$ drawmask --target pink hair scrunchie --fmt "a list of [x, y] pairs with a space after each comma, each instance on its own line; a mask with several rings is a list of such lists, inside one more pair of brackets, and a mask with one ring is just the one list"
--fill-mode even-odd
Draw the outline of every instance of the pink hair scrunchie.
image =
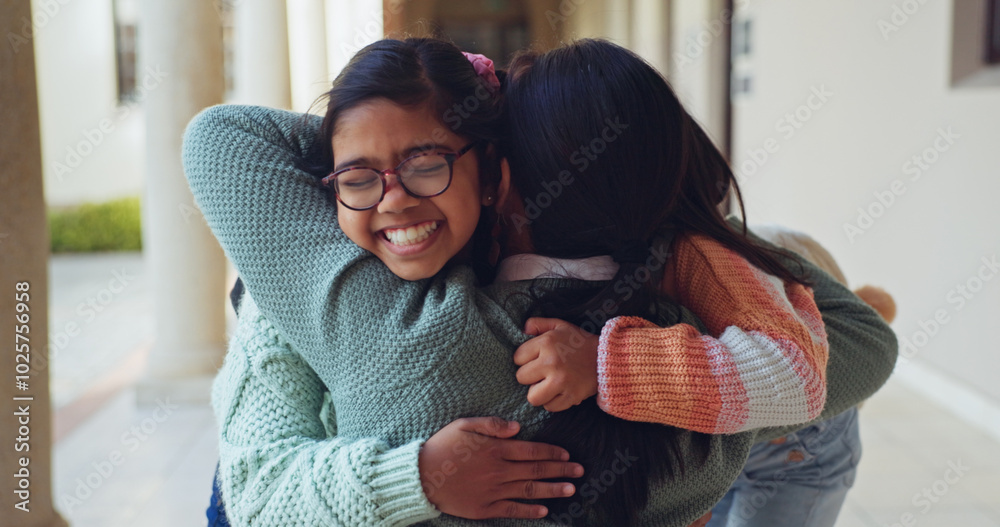
[[464, 52], [462, 53], [473, 65], [477, 73], [487, 84], [493, 90], [499, 90], [500, 86], [500, 82], [496, 75], [493, 61], [482, 54], [475, 54]]

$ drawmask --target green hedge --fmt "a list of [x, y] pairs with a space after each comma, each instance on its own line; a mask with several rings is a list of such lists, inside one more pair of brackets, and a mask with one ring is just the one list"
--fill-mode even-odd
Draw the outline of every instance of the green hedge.
[[121, 199], [99, 204], [86, 204], [72, 209], [49, 211], [48, 215], [51, 243], [52, 253], [69, 252], [134, 251], [141, 250], [141, 225], [140, 202], [138, 197]]

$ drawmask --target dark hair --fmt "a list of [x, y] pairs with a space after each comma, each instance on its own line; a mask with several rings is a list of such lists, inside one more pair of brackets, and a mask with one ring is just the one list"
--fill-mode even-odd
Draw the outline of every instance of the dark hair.
[[[693, 118], [686, 112], [664, 78], [638, 56], [619, 46], [602, 40], [582, 40], [543, 54], [525, 53], [512, 60], [506, 84], [507, 128], [502, 152], [510, 161], [512, 181], [525, 201], [525, 212], [531, 221], [531, 237], [536, 253], [557, 258], [578, 258], [611, 254], [621, 264], [616, 276], [607, 285], [583, 294], [568, 289], [544, 295], [536, 304], [537, 314], [571, 320], [596, 334], [609, 317], [634, 314], [658, 322], [663, 260], [673, 234], [702, 234], [720, 242], [760, 268], [787, 281], [802, 282], [776, 259], [775, 253], [756, 244], [726, 221], [718, 206], [732, 189], [743, 208], [736, 180], [725, 159]], [[577, 456], [590, 454], [587, 474], [599, 474], [609, 469], [618, 451], [628, 448], [641, 460], [593, 503], [592, 513], [616, 525], [629, 525], [647, 504], [650, 485], [684, 470], [678, 445], [679, 428], [613, 419], [590, 401], [549, 419], [537, 441], [556, 441]], [[549, 506], [557, 513], [565, 508], [567, 502], [555, 500]]]
[[[364, 47], [353, 57], [334, 81], [331, 90], [324, 95], [327, 107], [321, 130], [320, 140], [312, 145], [305, 168], [317, 178], [325, 177], [334, 165], [332, 142], [341, 115], [363, 103], [381, 98], [406, 107], [429, 106], [442, 123], [442, 129], [429, 131], [430, 137], [447, 129], [451, 132], [475, 142], [482, 185], [496, 185], [500, 179], [499, 160], [496, 150], [502, 128], [500, 119], [501, 115], [500, 93], [482, 80], [470, 62], [454, 44], [440, 39], [424, 38], [409, 38], [402, 40], [384, 39]], [[491, 242], [490, 229], [496, 218], [494, 214], [483, 212], [473, 238], [473, 266], [482, 282], [492, 281], [493, 269], [486, 262]], [[335, 199], [331, 189], [330, 198]]]

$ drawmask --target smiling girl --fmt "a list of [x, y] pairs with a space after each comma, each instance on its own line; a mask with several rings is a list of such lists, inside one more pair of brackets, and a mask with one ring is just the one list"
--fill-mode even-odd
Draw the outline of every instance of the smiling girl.
[[[496, 189], [480, 184], [479, 168], [473, 147], [477, 145], [449, 131], [436, 134], [443, 141], [431, 144], [415, 143], [425, 137], [428, 130], [440, 129], [441, 125], [433, 110], [427, 107], [407, 108], [385, 99], [372, 99], [344, 112], [339, 118], [332, 142], [334, 159], [341, 160], [322, 183], [333, 186], [341, 209], [338, 215], [341, 228], [354, 243], [378, 257], [395, 275], [407, 280], [416, 280], [433, 276], [450, 260], [462, 252], [471, 239], [483, 207], [491, 205]], [[382, 171], [373, 167], [392, 166], [402, 160], [395, 168]]]
[[[215, 388], [214, 402], [222, 431], [220, 474], [227, 503], [240, 524], [407, 524], [439, 517], [435, 523], [454, 524], [457, 518], [542, 517], [546, 508], [517, 501], [568, 495], [565, 484], [537, 481], [578, 476], [577, 466], [564, 462], [563, 450], [508, 440], [520, 427], [475, 424], [457, 417], [496, 415], [518, 422], [526, 438], [539, 431], [550, 414], [527, 404], [527, 388], [517, 385], [511, 352], [525, 340], [520, 323], [529, 312], [531, 294], [547, 288], [543, 281], [500, 284], [479, 292], [473, 272], [460, 262], [482, 263], [482, 233], [493, 223], [482, 207], [504, 200], [507, 176], [488, 145], [497, 139], [494, 102], [451, 130], [435, 117], [462, 95], [475, 93], [480, 79], [453, 47], [433, 41], [378, 42], [358, 54], [335, 84], [324, 124], [301, 123], [300, 116], [266, 109], [221, 107], [203, 113], [190, 127], [185, 146], [185, 166], [198, 203], [251, 291], [241, 314], [241, 324]], [[647, 510], [631, 512], [655, 515], [661, 525], [686, 525], [710, 508], [738, 474], [751, 444], [763, 436], [750, 432], [723, 436], [676, 435], [677, 459], [688, 467], [667, 481], [655, 481]], [[830, 328], [831, 355], [857, 358], [856, 340], [883, 339], [882, 356], [893, 355], [883, 324], [807, 265], [819, 299], [838, 307], [823, 315]], [[865, 377], [836, 372], [845, 391], [827, 401], [827, 411], [841, 411], [881, 385], [885, 367]], [[298, 157], [315, 158], [318, 149], [322, 176], [338, 194], [335, 212], [297, 165]], [[448, 162], [450, 185], [424, 185], [420, 176], [441, 171]], [[683, 310], [659, 322], [701, 325]], [[807, 382], [823, 376], [820, 362], [813, 360]], [[341, 133], [353, 134], [354, 141], [337, 142]], [[327, 403], [320, 394], [324, 384], [331, 391]]]

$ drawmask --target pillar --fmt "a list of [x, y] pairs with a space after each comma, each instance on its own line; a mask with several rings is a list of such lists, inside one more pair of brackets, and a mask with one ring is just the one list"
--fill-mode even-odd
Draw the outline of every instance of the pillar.
[[291, 110], [292, 104], [289, 58], [288, 20], [285, 0], [242, 0], [234, 4], [234, 60], [235, 64], [234, 79], [235, 102], [267, 106]]
[[[4, 125], [0, 128], [0, 226], [0, 334], [6, 351], [0, 355], [0, 425], [3, 447], [0, 451], [0, 505], [4, 524], [26, 527], [62, 527], [67, 524], [53, 508], [51, 478], [51, 410], [49, 394], [47, 292], [49, 243], [44, 199], [39, 119], [33, 43], [27, 38], [17, 46], [5, 45], [0, 51], [0, 107], [4, 108]], [[12, 28], [31, 21], [30, 0], [0, 0], [0, 20], [9, 21]]]
[[[306, 112], [317, 98], [328, 91], [332, 80], [329, 76], [327, 56], [325, 0], [287, 0], [289, 66], [291, 81], [291, 108], [300, 112]], [[325, 113], [325, 105], [318, 109]]]
[[631, 49], [644, 58], [666, 77], [669, 71], [669, 47], [670, 43], [669, 20], [670, 2], [665, 0], [633, 0], [632, 14], [632, 24]]
[[631, 22], [632, 24], [632, 11], [631, 0], [605, 0], [605, 8], [606, 20], [605, 24], [606, 38], [618, 44], [631, 49], [632, 39]]
[[[331, 76], [335, 78], [358, 50], [375, 41], [384, 37], [384, 23], [383, 0], [326, 0], [328, 63]], [[396, 11], [402, 10], [398, 4], [391, 4]]]
[[200, 0], [142, 1], [140, 9], [141, 69], [161, 72], [163, 83], [148, 92], [146, 101], [146, 192], [143, 205], [144, 253], [152, 276], [156, 336], [145, 374], [137, 389], [140, 404], [153, 403], [157, 399], [170, 397], [172, 402], [203, 402], [208, 400], [211, 381], [221, 363], [225, 349], [225, 258], [213, 235], [196, 209], [181, 164], [182, 134], [189, 121], [202, 109], [222, 102], [224, 92], [222, 22], [211, 2]]

